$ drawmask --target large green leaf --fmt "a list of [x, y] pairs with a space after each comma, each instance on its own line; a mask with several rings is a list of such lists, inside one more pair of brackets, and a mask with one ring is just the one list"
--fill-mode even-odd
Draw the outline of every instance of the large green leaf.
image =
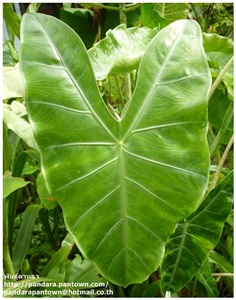
[[25, 80], [29, 115], [41, 153], [42, 171], [49, 191], [62, 206], [68, 230], [74, 235], [76, 243], [84, 256], [93, 261], [102, 275], [118, 285], [126, 286], [131, 283], [144, 281], [158, 266], [163, 256], [166, 241], [175, 228], [177, 222], [196, 209], [206, 189], [209, 166], [209, 156], [206, 135], [207, 120], [206, 118], [207, 96], [211, 82], [209, 71], [202, 45], [200, 28], [195, 21], [178, 21], [158, 33], [149, 45], [140, 65], [137, 83], [130, 106], [120, 121], [115, 120], [108, 111], [100, 96], [86, 50], [79, 38], [69, 27], [53, 17], [37, 14], [25, 14], [23, 19], [21, 49], [21, 67]]
[[229, 172], [231, 173], [212, 191], [196, 211], [192, 214], [183, 222], [179, 223], [175, 232], [167, 243], [165, 256], [162, 265], [162, 288], [163, 292], [168, 291], [174, 292], [177, 291], [190, 281], [204, 262], [209, 254], [210, 250], [214, 249], [220, 237], [224, 223], [231, 209], [232, 203], [232, 194], [233, 172]]
[[96, 44], [88, 52], [95, 74], [96, 80], [102, 80], [106, 78], [110, 74], [120, 74], [130, 72], [138, 68], [141, 59], [143, 55], [145, 50], [150, 42], [157, 32], [154, 28], [153, 30], [146, 28], [130, 28], [126, 29], [125, 25], [122, 24], [114, 29], [108, 31], [105, 38]]

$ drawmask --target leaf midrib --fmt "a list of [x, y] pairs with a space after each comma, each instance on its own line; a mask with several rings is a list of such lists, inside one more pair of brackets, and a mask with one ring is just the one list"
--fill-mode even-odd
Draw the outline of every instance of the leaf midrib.
[[[173, 53], [176, 46], [177, 45], [183, 31], [183, 27], [182, 27], [178, 34], [178, 35], [174, 43], [173, 44], [171, 49], [168, 54], [165, 58], [165, 60], [160, 69], [160, 71], [155, 81], [155, 84], [152, 84], [151, 87], [148, 92], [145, 96], [146, 99], [150, 99], [150, 95], [153, 94], [154, 91], [156, 86], [156, 82], [158, 82], [163, 74], [164, 71], [166, 67], [167, 62], [169, 61], [169, 57], [171, 57], [172, 53]], [[135, 125], [140, 118], [141, 115], [143, 111], [144, 106], [148, 105], [147, 104], [146, 101], [143, 101], [143, 102], [139, 108], [139, 110], [138, 112], [133, 119], [132, 123], [130, 124], [129, 128], [124, 136], [123, 141], [124, 142], [127, 140], [132, 132]], [[136, 97], [137, 89], [139, 81], [140, 75], [137, 81], [136, 89], [135, 90], [132, 98], [131, 101]], [[129, 109], [130, 110], [130, 106], [126, 113], [123, 117], [121, 121], [121, 125], [122, 124], [122, 120], [125, 118], [128, 113]], [[143, 60], [142, 60], [139, 67], [140, 69], [143, 62]], [[149, 46], [153, 44], [153, 41], [152, 41]], [[156, 35], [159, 36], [159, 33]]]

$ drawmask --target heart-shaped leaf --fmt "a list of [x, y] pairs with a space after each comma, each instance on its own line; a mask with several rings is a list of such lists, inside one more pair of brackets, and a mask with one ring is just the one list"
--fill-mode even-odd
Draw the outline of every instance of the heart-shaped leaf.
[[166, 242], [178, 222], [196, 209], [206, 188], [209, 166], [209, 155], [206, 137], [207, 117], [207, 96], [211, 82], [211, 78], [202, 45], [200, 28], [195, 21], [177, 21], [158, 33], [149, 45], [140, 64], [137, 84], [130, 106], [120, 121], [115, 120], [106, 108], [98, 90], [86, 49], [77, 35], [69, 27], [53, 17], [37, 14], [24, 14], [21, 35], [21, 67], [25, 80], [29, 115], [41, 154], [42, 170], [48, 190], [62, 206], [67, 227], [74, 236], [77, 245], [84, 256], [93, 261], [100, 273], [116, 284], [126, 286], [132, 283], [144, 281], [159, 265], [163, 255]]

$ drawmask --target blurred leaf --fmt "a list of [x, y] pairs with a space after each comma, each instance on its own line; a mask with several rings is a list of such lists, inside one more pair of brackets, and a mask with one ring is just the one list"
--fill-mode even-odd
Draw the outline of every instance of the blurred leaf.
[[28, 7], [27, 8], [27, 12], [36, 13], [37, 13], [41, 5], [41, 3], [30, 3]]
[[76, 256], [70, 263], [66, 271], [66, 279], [65, 277], [66, 282], [78, 282], [87, 283], [88, 285], [89, 286], [77, 287], [82, 289], [87, 288], [89, 288], [94, 287], [90, 284], [101, 282], [104, 282], [104, 279], [101, 277], [99, 277], [98, 272], [93, 263], [86, 259], [85, 258], [82, 262], [81, 260], [81, 256], [77, 255]]
[[134, 298], [135, 297], [142, 297], [145, 291], [148, 289], [149, 285], [149, 281], [147, 280], [146, 280], [142, 283], [133, 285], [131, 292], [130, 297]]
[[24, 212], [23, 220], [21, 224], [20, 229], [17, 235], [13, 250], [13, 256], [12, 261], [15, 272], [16, 273], [18, 273], [24, 260], [30, 245], [32, 239], [32, 235], [35, 224], [35, 222], [38, 216], [38, 214], [42, 206], [36, 205], [29, 205]]
[[60, 12], [60, 19], [65, 23], [69, 25], [80, 37], [85, 45], [87, 49], [91, 48], [95, 41], [97, 33], [97, 28], [93, 26], [93, 11], [89, 9], [75, 8], [67, 8], [63, 7]]
[[67, 258], [74, 245], [74, 239], [73, 237], [69, 232], [62, 242], [60, 250], [56, 252], [55, 253], [45, 267], [40, 274], [40, 278], [41, 277], [47, 276], [51, 269], [52, 269], [57, 266], [60, 267], [62, 267], [67, 260]]
[[[209, 62], [217, 64], [219, 67], [219, 69], [211, 67], [212, 71], [218, 76], [220, 72], [225, 66], [227, 64], [234, 54], [234, 45], [232, 39], [226, 38], [228, 37], [223, 37], [217, 34], [211, 34], [203, 33], [203, 45]], [[234, 68], [235, 67], [231, 66], [224, 76], [223, 81], [226, 86], [228, 92], [233, 98], [234, 96]]]
[[10, 195], [10, 194], [16, 190], [25, 186], [30, 183], [30, 181], [26, 181], [22, 178], [18, 177], [12, 177], [12, 176], [11, 172], [7, 171], [6, 171], [3, 176], [3, 198], [5, 198]]
[[172, 22], [176, 20], [183, 19], [187, 19], [188, 12], [189, 12], [187, 3], [146, 3], [141, 6], [141, 21], [143, 25], [148, 27], [151, 28], [156, 28], [154, 27], [162, 28], [168, 25]]
[[175, 292], [182, 288], [185, 284], [189, 282], [199, 269], [208, 256], [210, 250], [214, 249], [221, 235], [224, 223], [231, 209], [232, 201], [233, 172], [230, 172], [228, 176], [213, 190], [210, 193], [197, 210], [186, 219], [183, 223], [179, 223], [174, 234], [170, 238], [167, 244], [164, 258], [162, 262], [162, 281], [161, 283], [162, 291], [168, 291]]
[[216, 132], [218, 132], [222, 125], [222, 123], [224, 116], [231, 101], [230, 100], [223, 92], [222, 90], [216, 89], [212, 96], [210, 101], [209, 102], [208, 111], [209, 121], [211, 125]]
[[32, 174], [38, 170], [39, 170], [39, 165], [32, 165], [27, 162], [26, 162], [22, 175], [27, 175]]
[[233, 133], [233, 120], [234, 106], [233, 102], [230, 102], [228, 107], [226, 111], [222, 122], [221, 127], [215, 138], [213, 142], [210, 146], [210, 151], [211, 155], [216, 153], [220, 144], [222, 143], [226, 143], [227, 144]]
[[72, 3], [65, 2], [64, 4], [63, 2], [63, 8], [71, 8], [72, 4]]
[[[101, 38], [105, 38], [107, 31], [108, 31], [115, 28], [120, 25], [120, 20], [119, 11], [116, 11], [107, 9], [103, 9], [101, 12], [102, 16], [101, 25]], [[140, 13], [140, 9], [139, 7], [137, 8], [126, 12], [127, 26], [127, 28], [136, 26], [140, 27], [139, 24]], [[106, 3], [106, 6], [115, 6], [120, 5], [117, 3]]]
[[[141, 7], [141, 14], [140, 19], [143, 25], [151, 29], [158, 28], [160, 29], [162, 27], [160, 23], [161, 20], [160, 19], [158, 13], [154, 11], [154, 4], [150, 3], [144, 3]], [[163, 27], [166, 26], [167, 26], [168, 22], [164, 22], [163, 20]]]
[[3, 99], [14, 98], [20, 98], [25, 96], [25, 92], [24, 85], [19, 68], [19, 64], [17, 64], [13, 67], [3, 67]]
[[21, 138], [31, 147], [37, 150], [38, 150], [38, 148], [34, 137], [33, 130], [32, 126], [26, 121], [22, 118], [17, 115], [12, 109], [11, 105], [3, 104], [3, 120], [7, 126], [7, 127], [13, 131]]
[[65, 266], [63, 265], [61, 266], [57, 265], [53, 267], [49, 272], [47, 276], [47, 278], [51, 278], [52, 279], [56, 282], [58, 283], [59, 282], [64, 282], [65, 278]]
[[218, 297], [218, 292], [216, 280], [212, 277], [212, 273], [210, 264], [208, 260], [206, 260], [206, 261], [202, 267], [199, 270], [196, 275], [197, 279], [202, 283], [207, 292], [208, 297]]
[[215, 251], [213, 250], [211, 250], [209, 256], [209, 261], [217, 265], [222, 271], [226, 273], [231, 273], [231, 275], [234, 271], [234, 267], [233, 266], [226, 258]]
[[139, 298], [142, 297], [148, 298], [153, 297], [162, 297], [162, 295], [160, 287], [160, 281], [155, 281], [149, 284], [149, 280], [147, 280], [140, 284], [135, 284], [132, 288], [130, 295], [130, 297], [134, 298], [139, 297]]
[[21, 20], [19, 16], [17, 15], [13, 9], [13, 4], [11, 3], [3, 3], [3, 17], [6, 23], [8, 29], [14, 38], [14, 36], [17, 36], [19, 39], [20, 37], [20, 24]]
[[161, 297], [160, 281], [156, 281], [152, 282], [143, 294], [143, 297], [147, 298], [154, 297]]
[[58, 246], [53, 235], [49, 221], [49, 217], [47, 211], [48, 213], [47, 209], [43, 208], [39, 211], [39, 216], [41, 221], [43, 225], [44, 230], [47, 234], [49, 243], [51, 244], [53, 250], [56, 251], [58, 250]]
[[3, 65], [6, 66], [14, 66], [18, 60], [18, 54], [14, 47], [13, 46], [11, 41], [7, 40], [3, 42]]
[[3, 121], [3, 172], [7, 171], [5, 170], [10, 170], [12, 158], [12, 147], [10, 143], [9, 144], [8, 129], [5, 123]]
[[88, 52], [95, 74], [97, 80], [102, 80], [106, 78], [110, 74], [119, 74], [131, 72], [133, 70], [138, 68], [141, 59], [148, 45], [157, 32], [157, 30], [152, 30], [145, 28], [130, 28], [126, 29], [125, 25], [123, 24], [116, 28], [108, 31], [105, 38], [96, 44]]
[[[17, 207], [18, 203], [18, 191], [15, 191], [9, 195], [8, 200], [8, 240], [9, 250], [11, 254], [12, 252], [13, 240], [15, 220]], [[22, 177], [22, 172], [23, 170], [29, 154], [24, 151], [20, 151], [14, 159], [13, 165], [12, 168], [12, 173], [13, 177]]]
[[160, 17], [169, 21], [170, 23], [177, 20], [182, 19], [187, 19], [188, 13], [189, 12], [188, 7], [188, 3], [158, 3], [154, 5], [154, 11], [158, 13]]

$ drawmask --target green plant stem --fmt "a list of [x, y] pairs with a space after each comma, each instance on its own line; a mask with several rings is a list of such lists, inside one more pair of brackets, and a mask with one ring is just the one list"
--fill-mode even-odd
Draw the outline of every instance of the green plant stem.
[[[118, 7], [110, 6], [99, 3], [93, 3], [95, 4], [90, 3], [89, 2], [88, 7], [96, 7], [105, 9], [107, 10], [118, 11], [121, 9]], [[141, 3], [137, 3], [133, 4], [126, 4], [128, 5], [123, 4], [124, 6], [124, 11], [127, 12], [128, 12], [137, 8], [141, 6], [143, 4]]]
[[124, 106], [124, 100], [123, 99], [121, 90], [119, 85], [118, 76], [116, 75], [114, 75], [118, 91], [119, 95], [119, 100], [122, 106], [123, 109]]
[[21, 138], [17, 136], [13, 151], [12, 156], [12, 157], [11, 171], [13, 171], [16, 157], [18, 149], [19, 143], [20, 145]]
[[201, 22], [197, 14], [195, 7], [193, 3], [191, 3], [191, 6], [193, 10], [195, 17], [195, 18], [200, 25], [201, 25]]
[[220, 73], [214, 82], [211, 88], [209, 93], [208, 100], [210, 100], [215, 90], [223, 78], [225, 74], [231, 66], [232, 64], [233, 66], [234, 59], [234, 55], [228, 62], [225, 66], [221, 71]]
[[119, 10], [120, 24], [125, 24], [127, 27], [127, 22], [125, 10], [125, 4], [123, 3], [119, 3]]
[[[209, 132], [215, 141], [216, 136], [213, 131], [212, 127], [210, 125], [209, 128]], [[219, 164], [221, 158], [219, 150], [216, 152], [217, 163]], [[210, 152], [212, 156], [211, 150], [210, 148]], [[213, 142], [214, 144], [214, 141]]]
[[131, 83], [130, 74], [126, 73], [128, 74], [125, 74], [125, 86], [126, 96], [126, 100], [127, 102], [131, 100], [132, 96]]
[[[132, 95], [131, 84], [130, 74], [128, 73], [126, 74], [125, 75], [125, 86], [126, 98], [126, 102], [127, 102], [131, 99]], [[127, 27], [127, 22], [125, 10], [125, 5], [124, 3], [120, 3], [119, 5], [120, 11], [119, 9], [120, 21], [121, 24], [125, 24]]]
[[233, 143], [234, 139], [234, 135], [233, 134], [223, 154], [219, 164], [216, 170], [214, 177], [212, 181], [212, 183], [210, 187], [209, 192], [215, 188], [218, 178], [219, 178], [220, 172], [228, 155]]
[[106, 5], [99, 3], [89, 3], [86, 5], [88, 9], [89, 8], [94, 7], [99, 8], [103, 8], [107, 10], [119, 11], [119, 7], [115, 7]]
[[223, 136], [224, 136], [226, 131], [228, 128], [233, 117], [233, 102], [231, 102], [228, 107], [223, 120], [222, 123], [221, 127], [216, 137], [215, 137], [213, 142], [210, 147], [210, 155], [213, 155], [217, 149]]
[[228, 277], [226, 276], [230, 277], [233, 277], [234, 275], [234, 273], [212, 273], [211, 275], [215, 277], [221, 276]]
[[129, 4], [125, 5], [125, 11], [126, 13], [139, 7], [143, 4], [141, 3], [137, 3], [133, 4]]
[[211, 9], [213, 4], [211, 3], [210, 3], [208, 8], [206, 12], [205, 21], [204, 31], [207, 32], [208, 25], [210, 16]]
[[6, 199], [3, 199], [3, 258], [7, 271], [9, 274], [10, 275], [15, 275], [15, 274], [11, 258], [9, 250], [8, 241], [8, 225], [7, 210], [7, 206]]

